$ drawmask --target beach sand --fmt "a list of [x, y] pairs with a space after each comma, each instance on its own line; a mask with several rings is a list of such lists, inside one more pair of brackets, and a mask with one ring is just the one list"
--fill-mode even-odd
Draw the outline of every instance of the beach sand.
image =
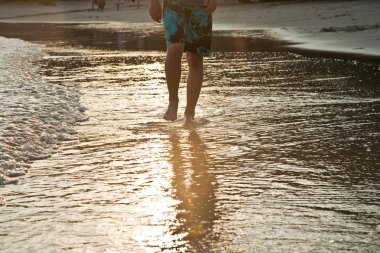
[[[234, 1], [226, 0], [221, 2], [214, 16], [214, 30], [250, 30], [265, 29], [272, 37], [284, 40], [289, 40], [297, 44], [292, 46], [304, 49], [367, 55], [380, 56], [380, 2], [375, 0], [355, 1], [299, 1], [287, 3], [261, 3], [241, 4]], [[105, 12], [91, 11], [91, 1], [57, 1], [50, 5], [17, 2], [1, 3], [0, 16], [0, 22], [23, 22], [38, 23], [43, 22], [52, 23], [90, 23], [114, 23], [121, 25], [128, 23], [148, 23], [154, 26], [148, 14], [147, 7], [147, 1], [140, 1], [139, 9], [134, 2], [126, 1], [122, 2], [120, 10], [116, 10], [116, 1], [107, 1]]]

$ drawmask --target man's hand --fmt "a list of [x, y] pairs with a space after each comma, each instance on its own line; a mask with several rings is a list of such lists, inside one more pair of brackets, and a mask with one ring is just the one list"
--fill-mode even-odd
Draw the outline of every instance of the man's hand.
[[215, 11], [217, 4], [217, 0], [208, 0], [208, 4], [207, 5], [204, 9], [205, 12], [210, 14], [211, 13]]
[[160, 0], [150, 0], [149, 3], [149, 13], [152, 19], [157, 22], [161, 22], [162, 16], [162, 10], [161, 5], [159, 1]]

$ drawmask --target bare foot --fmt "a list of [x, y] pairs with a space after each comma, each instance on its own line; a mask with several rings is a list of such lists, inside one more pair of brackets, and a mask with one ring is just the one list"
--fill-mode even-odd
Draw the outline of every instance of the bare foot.
[[185, 122], [183, 123], [188, 124], [192, 124], [194, 122], [194, 118], [190, 117], [186, 117], [185, 115]]
[[184, 116], [185, 116], [185, 124], [190, 124], [194, 122], [194, 114], [196, 113], [192, 112], [188, 112], [186, 109]]
[[177, 118], [178, 103], [177, 101], [175, 102], [169, 102], [169, 104], [167, 110], [164, 115], [164, 119], [168, 121], [175, 121]]

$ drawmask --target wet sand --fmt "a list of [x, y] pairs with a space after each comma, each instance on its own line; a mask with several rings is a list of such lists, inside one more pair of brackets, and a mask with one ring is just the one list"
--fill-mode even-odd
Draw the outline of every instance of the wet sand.
[[[0, 23], [0, 35], [11, 38], [17, 38], [41, 44], [73, 46], [84, 48], [88, 48], [108, 50], [145, 51], [165, 51], [166, 47], [161, 24], [141, 23], [126, 24], [104, 23], [64, 23], [60, 24], [52, 23]], [[261, 51], [270, 52], [274, 51], [279, 52], [289, 52], [311, 57], [322, 57], [343, 59], [350, 60], [358, 60], [366, 62], [380, 63], [380, 56], [375, 54], [370, 55], [346, 51], [323, 50], [316, 48], [310, 48], [300, 47], [298, 43], [291, 40], [281, 39], [277, 37], [271, 32], [266, 29], [244, 30], [214, 30], [213, 50], [219, 52], [228, 52], [237, 51], [244, 52]]]
[[[380, 38], [380, 27], [379, 23], [380, 9], [380, 2], [376, 0], [307, 1], [260, 3], [254, 1], [250, 4], [241, 4], [234, 0], [218, 0], [218, 7], [214, 15], [214, 29], [219, 31], [230, 30], [264, 30], [273, 37], [282, 40], [288, 40], [297, 44], [292, 46], [303, 49], [364, 55], [373, 55], [380, 56], [379, 44]], [[116, 0], [107, 0], [105, 12], [91, 11], [91, 1], [53, 1], [48, 5], [35, 2], [22, 2], [18, 1], [2, 2], [0, 10], [0, 22], [31, 23], [114, 23], [122, 25], [143, 23], [153, 25], [152, 21], [148, 14], [146, 0], [140, 1], [141, 5], [137, 9], [136, 2], [122, 1], [120, 10], [116, 9]]]
[[[41, 44], [69, 46], [92, 49], [111, 50], [138, 51], [165, 51], [166, 48], [162, 25], [142, 24], [111, 24], [101, 23], [97, 24], [87, 23], [72, 24], [68, 23], [63, 24], [45, 23], [0, 23], [0, 35], [11, 38], [16, 38]], [[232, 30], [230, 31], [215, 31], [213, 50], [221, 52], [222, 51], [283, 51], [285, 46], [293, 44], [291, 42], [279, 40], [274, 38], [264, 30], [244, 31]]]
[[[1, 192], [8, 204], [0, 209], [0, 250], [7, 252], [105, 252], [301, 252], [378, 251], [380, 224], [379, 173], [380, 131], [380, 70], [378, 62], [316, 57], [310, 58], [284, 51], [283, 46], [289, 42], [272, 40], [262, 31], [236, 32], [221, 33], [213, 56], [206, 59], [205, 80], [197, 113], [197, 124], [191, 127], [183, 126], [183, 117], [173, 123], [164, 122], [161, 118], [166, 106], [167, 96], [163, 70], [164, 44], [159, 28], [116, 28], [109, 25], [49, 25], [33, 24], [21, 32], [12, 25], [0, 24], [1, 34], [45, 44], [48, 55], [36, 63], [47, 83], [77, 90], [88, 120], [75, 126], [76, 139], [63, 142], [51, 158], [34, 162], [29, 172], [19, 184], [2, 187]], [[182, 84], [180, 96], [180, 116], [184, 108], [185, 90]]]

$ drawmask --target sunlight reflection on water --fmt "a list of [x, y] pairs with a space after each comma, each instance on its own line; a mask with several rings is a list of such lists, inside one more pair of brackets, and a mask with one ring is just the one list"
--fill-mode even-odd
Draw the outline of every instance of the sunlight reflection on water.
[[[0, 249], [15, 249], [8, 252], [30, 251], [121, 252], [246, 252], [340, 251], [365, 248], [370, 251], [378, 249], [379, 197], [379, 134], [380, 107], [379, 72], [376, 66], [323, 59], [310, 59], [287, 53], [217, 53], [206, 61], [206, 78], [196, 115], [198, 123], [190, 128], [183, 125], [182, 118], [174, 123], [163, 122], [161, 115], [166, 106], [166, 89], [162, 63], [165, 55], [157, 52], [131, 53], [63, 48], [51, 48], [55, 56], [47, 57], [41, 63], [41, 72], [48, 82], [79, 89], [89, 120], [77, 127], [78, 139], [64, 143], [59, 152], [50, 159], [36, 162], [22, 185], [5, 187], [4, 192], [9, 204], [2, 210]], [[184, 88], [179, 97], [185, 99]], [[180, 114], [184, 109], [181, 102]]]

